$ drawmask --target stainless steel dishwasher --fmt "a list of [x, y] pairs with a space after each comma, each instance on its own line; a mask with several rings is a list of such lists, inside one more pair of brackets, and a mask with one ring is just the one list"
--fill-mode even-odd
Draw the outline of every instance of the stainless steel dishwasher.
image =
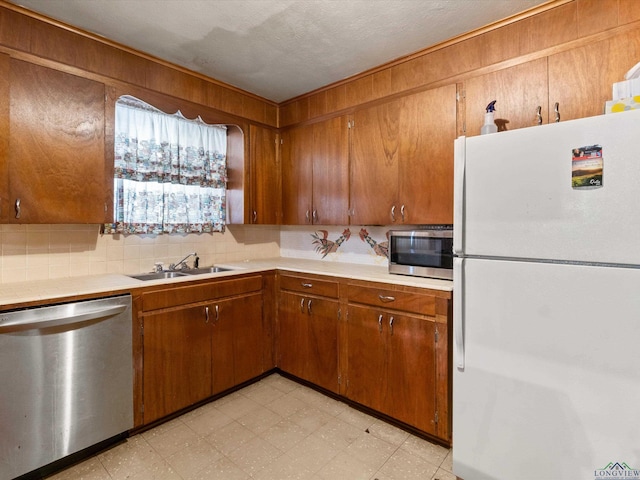
[[0, 479], [9, 479], [39, 470], [46, 466], [93, 446], [120, 438], [133, 427], [133, 374], [131, 297], [126, 295], [114, 297], [0, 313]]

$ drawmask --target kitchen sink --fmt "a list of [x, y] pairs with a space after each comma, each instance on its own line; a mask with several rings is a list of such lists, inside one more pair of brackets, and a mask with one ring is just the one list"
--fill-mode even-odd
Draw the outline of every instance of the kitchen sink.
[[208, 274], [229, 271], [232, 269], [220, 267], [213, 266], [209, 267], [180, 270], [182, 271], [170, 271], [154, 272], [128, 276], [132, 278], [144, 281], [162, 279], [167, 279], [187, 276], [191, 275]]
[[213, 267], [208, 267], [189, 269], [184, 270], [180, 272], [188, 275], [195, 275], [202, 274], [215, 273], [229, 271], [232, 269], [227, 268], [212, 266]]
[[171, 271], [165, 271], [161, 272], [155, 272], [143, 274], [135, 275], [128, 275], [132, 278], [145, 281], [150, 280], [162, 279], [166, 279], [186, 276], [186, 274], [181, 272]]

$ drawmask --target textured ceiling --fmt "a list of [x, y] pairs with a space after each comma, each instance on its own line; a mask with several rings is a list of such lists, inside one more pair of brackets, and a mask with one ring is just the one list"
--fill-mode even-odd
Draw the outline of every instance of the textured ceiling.
[[549, 0], [13, 0], [16, 4], [222, 81], [276, 102], [280, 102], [343, 79], [544, 3]]

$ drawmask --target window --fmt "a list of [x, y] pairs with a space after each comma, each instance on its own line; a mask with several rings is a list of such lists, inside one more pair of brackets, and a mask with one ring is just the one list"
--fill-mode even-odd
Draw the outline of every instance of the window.
[[114, 223], [106, 226], [106, 233], [145, 234], [205, 232], [223, 231], [225, 224], [226, 160], [226, 127], [204, 123], [200, 117], [194, 120], [186, 119], [179, 111], [174, 115], [167, 114], [133, 97], [123, 95], [116, 103], [115, 121], [114, 176]]

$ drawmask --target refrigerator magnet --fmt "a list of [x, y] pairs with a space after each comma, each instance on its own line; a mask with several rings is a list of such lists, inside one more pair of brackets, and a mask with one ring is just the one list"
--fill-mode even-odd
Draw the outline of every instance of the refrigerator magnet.
[[602, 147], [599, 145], [592, 145], [572, 149], [572, 189], [590, 189], [601, 188], [603, 185], [603, 164]]

